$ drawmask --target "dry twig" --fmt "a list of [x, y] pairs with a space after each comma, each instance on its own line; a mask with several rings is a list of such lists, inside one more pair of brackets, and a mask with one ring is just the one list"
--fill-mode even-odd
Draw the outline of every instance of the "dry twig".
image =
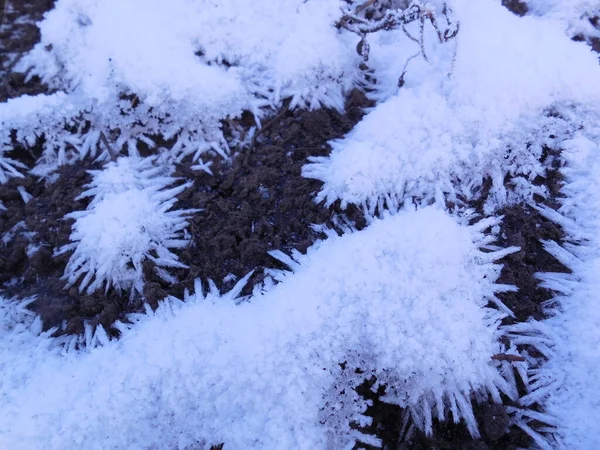
[[[369, 56], [369, 46], [366, 35], [383, 30], [390, 30], [401, 28], [408, 38], [418, 44], [420, 49], [417, 55], [421, 55], [425, 60], [429, 62], [425, 49], [425, 26], [428, 21], [436, 32], [440, 43], [448, 42], [458, 34], [460, 26], [458, 22], [453, 22], [450, 18], [450, 9], [444, 4], [441, 14], [445, 19], [446, 25], [441, 27], [434, 12], [417, 1], [411, 3], [407, 8], [400, 10], [389, 10], [380, 20], [368, 20], [358, 15], [376, 1], [368, 0], [360, 5], [351, 13], [347, 13], [336, 23], [336, 27], [345, 29], [359, 35], [361, 39], [357, 46], [357, 52], [362, 58], [364, 63], [360, 68], [368, 69], [367, 63]], [[419, 22], [419, 38], [414, 37], [407, 29], [406, 25]], [[413, 55], [407, 62], [399, 79], [399, 87], [403, 84], [407, 65], [414, 57]]]
[[524, 362], [527, 360], [523, 357], [518, 355], [506, 354], [496, 354], [491, 357], [491, 359], [499, 361], [518, 362]]

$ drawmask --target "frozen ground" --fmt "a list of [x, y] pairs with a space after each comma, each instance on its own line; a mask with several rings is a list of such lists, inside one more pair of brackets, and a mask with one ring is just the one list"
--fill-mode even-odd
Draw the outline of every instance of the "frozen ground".
[[[599, 264], [600, 65], [588, 44], [599, 37], [597, 2], [525, 1], [529, 13], [519, 18], [495, 0], [434, 2], [246, 1], [137, 1], [59, 0], [40, 24], [41, 41], [10, 70], [38, 77], [45, 93], [13, 97], [0, 104], [0, 232], [5, 251], [0, 298], [0, 447], [13, 449], [66, 448], [207, 448], [223, 442], [226, 449], [280, 448], [385, 448], [390, 445], [374, 427], [373, 402], [359, 392], [366, 379], [385, 403], [401, 410], [397, 439], [416, 449], [421, 435], [435, 441], [439, 423], [462, 422], [470, 447], [596, 449], [600, 438], [594, 419], [600, 404], [595, 374], [600, 370], [600, 316], [596, 283]], [[504, 283], [501, 263], [516, 254], [531, 256], [529, 240], [508, 245], [506, 210], [534, 211], [555, 224], [556, 238], [540, 242], [562, 272], [548, 272], [541, 256], [528, 262], [550, 298], [529, 315], [519, 302], [531, 302], [519, 281]], [[37, 315], [49, 295], [82, 305], [106, 298], [120, 305], [146, 305], [145, 312], [90, 321], [77, 328], [55, 311], [53, 329]], [[216, 284], [206, 278], [224, 270], [204, 270], [207, 248], [229, 255], [216, 265], [235, 268]], [[223, 228], [235, 219], [247, 229], [205, 243], [198, 228]], [[480, 415], [481, 406], [501, 404], [498, 415]], [[28, 285], [44, 286], [30, 297]], [[48, 282], [55, 268], [63, 278]], [[232, 263], [240, 253], [243, 265]]]

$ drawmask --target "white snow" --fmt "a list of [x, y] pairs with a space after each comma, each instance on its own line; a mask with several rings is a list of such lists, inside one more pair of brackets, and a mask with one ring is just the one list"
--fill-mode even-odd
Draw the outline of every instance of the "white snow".
[[[228, 152], [219, 121], [239, 117], [244, 110], [252, 112], [258, 120], [290, 96], [292, 106], [328, 106], [343, 110], [344, 96], [355, 84], [359, 76], [357, 54], [351, 50], [358, 39], [350, 33], [338, 31], [332, 24], [342, 15], [340, 0], [309, 1], [228, 0], [223, 2], [178, 0], [168, 2], [153, 0], [59, 0], [40, 25], [41, 41], [19, 64], [17, 69], [35, 74], [59, 92], [53, 95], [13, 100], [0, 107], [3, 128], [0, 136], [7, 151], [10, 129], [20, 129], [25, 116], [29, 126], [18, 135], [29, 142], [42, 133], [46, 136], [45, 154], [35, 167], [39, 175], [46, 175], [60, 165], [97, 152], [99, 132], [103, 132], [114, 140], [118, 151], [126, 150], [135, 157], [137, 143], [159, 135], [178, 139], [173, 151], [176, 157], [192, 154], [196, 159], [212, 149], [224, 154]], [[49, 105], [59, 99], [67, 99], [68, 108], [55, 108], [47, 115]], [[78, 127], [77, 133], [68, 132], [57, 125], [66, 122]]]
[[556, 20], [561, 22], [570, 36], [582, 35], [587, 38], [593, 37], [600, 38], [600, 24], [594, 26], [589, 20], [600, 16], [600, 3], [596, 0], [572, 0], [568, 1], [558, 0], [525, 0], [529, 10], [529, 14], [542, 16]]
[[92, 171], [93, 181], [79, 198], [94, 196], [86, 210], [70, 213], [65, 217], [75, 219], [70, 243], [59, 249], [58, 255], [74, 250], [65, 269], [64, 278], [68, 281], [67, 288], [79, 282], [79, 291], [90, 293], [104, 285], [106, 290], [113, 287], [119, 291], [124, 290], [143, 292], [143, 261], [150, 260], [155, 264], [157, 273], [169, 282], [174, 278], [163, 269], [168, 267], [186, 268], [170, 250], [185, 247], [188, 242], [184, 237], [184, 229], [188, 226], [186, 219], [194, 210], [171, 210], [177, 201], [176, 196], [190, 185], [184, 184], [167, 190], [177, 179], [160, 175], [161, 167], [153, 165], [155, 157], [143, 159], [127, 157], [110, 163], [101, 171]]
[[67, 97], [62, 92], [50, 95], [30, 96], [22, 96], [0, 104], [0, 183], [4, 183], [11, 177], [23, 177], [17, 169], [27, 169], [22, 163], [11, 159], [6, 156], [12, 148], [11, 129], [15, 129], [17, 133], [17, 140], [22, 142], [26, 145], [34, 145], [36, 134], [40, 134], [47, 130], [51, 130], [61, 127], [64, 123], [63, 119], [55, 120], [57, 112], [62, 118], [63, 113], [72, 114], [76, 112], [71, 109]]
[[[491, 356], [502, 351], [498, 327], [502, 312], [485, 306], [503, 286], [494, 284], [500, 268], [492, 262], [514, 249], [483, 254], [477, 247], [491, 241], [480, 232], [498, 222], [491, 219], [469, 228], [438, 209], [430, 208], [377, 220], [366, 230], [328, 239], [291, 261], [295, 271], [276, 274], [282, 283], [241, 303], [234, 301], [246, 280], [242, 280], [233, 292], [222, 297], [213, 292], [205, 298], [198, 282], [197, 292], [184, 303], [169, 298], [157, 312], [140, 316], [120, 340], [109, 342], [101, 330], [93, 340], [88, 334], [89, 349], [61, 354], [59, 347], [42, 353], [38, 348], [53, 345], [47, 337], [34, 338], [27, 321], [13, 329], [4, 325], [0, 335], [0, 422], [11, 425], [0, 429], [0, 445], [4, 448], [50, 449], [91, 448], [190, 448], [197, 443], [208, 445], [223, 442], [231, 449], [266, 448], [350, 448], [358, 435], [349, 428], [349, 420], [368, 420], [360, 416], [367, 404], [352, 390], [364, 377], [353, 372], [357, 366], [393, 387], [388, 400], [407, 408], [422, 429], [431, 432], [431, 419], [449, 410], [456, 419], [464, 418], [474, 436], [478, 434], [470, 403], [471, 394], [498, 399], [500, 390], [513, 397], [516, 389], [502, 378]], [[3, 299], [2, 310], [15, 315], [16, 305]], [[346, 360], [348, 369], [343, 372], [339, 365]], [[94, 341], [104, 346], [91, 348]]]
[[[340, 14], [340, 2], [333, 0], [318, 2], [282, 2], [231, 0], [220, 2], [207, 1], [191, 2], [179, 0], [170, 2], [133, 0], [129, 1], [61, 0], [41, 25], [42, 40], [29, 60], [35, 66], [51, 60], [59, 65], [54, 73], [45, 66], [44, 76], [63, 78], [80, 87], [87, 97], [103, 101], [121, 85], [153, 105], [163, 109], [167, 103], [183, 101], [200, 109], [216, 110], [218, 116], [234, 115], [250, 103], [256, 88], [266, 94], [271, 88], [278, 95], [297, 94], [310, 102], [315, 88], [325, 93], [328, 89], [323, 83], [329, 83], [332, 96], [339, 99], [341, 84], [351, 82], [351, 78], [344, 81], [336, 81], [352, 67], [353, 58], [345, 50], [344, 43], [332, 25]], [[221, 65], [225, 60], [232, 68]], [[50, 44], [53, 50], [44, 50]]]
[[[367, 85], [376, 104], [350, 133], [332, 143], [332, 155], [313, 159], [303, 173], [324, 183], [316, 200], [361, 205], [370, 225], [364, 230], [335, 234], [310, 248], [307, 255], [270, 253], [292, 270], [275, 272], [248, 297], [240, 296], [245, 278], [228, 294], [204, 293], [198, 280], [195, 294], [166, 299], [157, 311], [132, 317], [120, 340], [110, 340], [104, 330], [87, 325], [84, 336], [54, 338], [26, 306], [36, 299], [0, 299], [0, 449], [93, 449], [202, 448], [225, 441], [225, 449], [351, 448], [358, 438], [379, 446], [377, 439], [352, 429], [349, 422], [370, 423], [364, 412], [369, 403], [352, 389], [372, 374], [387, 387], [385, 400], [403, 407], [417, 427], [431, 434], [433, 418], [464, 420], [473, 437], [479, 435], [470, 400], [501, 402], [500, 391], [519, 403], [510, 409], [512, 422], [526, 431], [540, 448], [600, 449], [596, 417], [600, 402], [596, 377], [600, 370], [600, 280], [600, 70], [597, 57], [585, 43], [572, 42], [568, 36], [600, 37], [589, 19], [600, 12], [598, 1], [527, 0], [529, 15], [520, 19], [506, 11], [499, 0], [450, 0], [451, 20], [461, 23], [457, 37], [440, 44], [430, 22], [425, 22], [423, 49], [401, 29], [368, 34], [373, 86], [359, 73], [358, 36], [333, 24], [351, 7], [341, 0], [172, 0], [59, 0], [40, 25], [42, 41], [18, 66], [40, 76], [57, 93], [13, 99], [0, 104], [0, 184], [28, 172], [48, 178], [57, 167], [89, 156], [105, 162], [111, 157], [104, 140], [118, 152], [129, 154], [91, 173], [93, 179], [79, 199], [90, 198], [88, 209], [67, 215], [74, 220], [72, 242], [57, 253], [73, 251], [63, 277], [87, 293], [100, 288], [143, 292], [143, 262], [150, 259], [166, 282], [174, 279], [165, 269], [181, 267], [176, 250], [186, 244], [186, 217], [197, 211], [175, 209], [176, 195], [190, 184], [172, 177], [172, 162], [191, 156], [193, 167], [210, 173], [208, 151], [227, 156], [228, 146], [221, 128], [224, 121], [234, 130], [243, 110], [254, 114], [257, 125], [288, 98], [290, 108], [343, 107], [345, 94], [358, 85]], [[547, 250], [571, 270], [572, 274], [538, 274], [544, 286], [557, 294], [546, 306], [551, 318], [499, 328], [500, 320], [510, 312], [493, 294], [515, 288], [495, 284], [501, 268], [493, 262], [516, 249], [495, 247], [486, 230], [499, 231], [498, 209], [511, 202], [533, 202], [533, 194], [547, 194], [533, 179], [544, 175], [553, 158], [540, 162], [546, 149], [561, 151], [565, 181], [560, 211], [538, 207], [567, 233], [567, 243], [544, 243]], [[19, 143], [32, 146], [44, 136], [43, 154], [32, 169], [11, 158], [13, 130]], [[514, 364], [490, 360], [497, 353], [516, 353], [516, 344], [536, 347], [545, 357]], [[468, 201], [481, 198], [484, 178], [492, 182], [482, 221], [469, 227]], [[6, 248], [25, 227], [20, 221], [0, 239]], [[529, 393], [518, 400], [513, 367]], [[155, 152], [152, 158], [140, 158], [140, 144]], [[418, 22], [406, 27], [412, 37], [420, 35]], [[439, 15], [443, 2], [435, 0], [428, 6]], [[32, 201], [27, 190], [17, 187], [23, 201]], [[448, 200], [454, 205], [452, 213], [440, 210]]]
[[[316, 158], [303, 170], [306, 176], [317, 178], [325, 183], [319, 195], [329, 205], [340, 198], [343, 206], [349, 203], [361, 205], [371, 214], [382, 205], [395, 209], [407, 200], [428, 203], [445, 195], [451, 202], [460, 203], [460, 195], [469, 199], [477, 196], [485, 176], [493, 179], [492, 196], [488, 203], [489, 211], [505, 203], [509, 194], [517, 199], [529, 199], [536, 190], [531, 181], [546, 170], [539, 162], [543, 145], [554, 147], [555, 143], [580, 124], [552, 116], [583, 106], [597, 105], [600, 100], [600, 69], [597, 58], [585, 44], [571, 42], [563, 36], [561, 28], [554, 22], [531, 17], [518, 18], [493, 1], [471, 2], [458, 0], [452, 4], [461, 29], [455, 41], [437, 45], [428, 55], [435, 67], [424, 70], [421, 63], [407, 67], [407, 83], [370, 113], [344, 138], [334, 142], [331, 157]], [[389, 72], [384, 65], [394, 52], [404, 56], [412, 54], [420, 47], [398, 31], [394, 39], [381, 37], [371, 43], [373, 53], [387, 56], [374, 59], [374, 63], [381, 64], [385, 82]], [[505, 174], [513, 175], [517, 184], [514, 193], [507, 192], [504, 183]], [[380, 66], [374, 65], [376, 77]]]

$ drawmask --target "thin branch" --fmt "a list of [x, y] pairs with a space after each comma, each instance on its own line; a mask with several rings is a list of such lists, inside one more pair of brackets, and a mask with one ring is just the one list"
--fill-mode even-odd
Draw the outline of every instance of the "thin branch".
[[408, 58], [403, 67], [403, 71], [398, 81], [398, 87], [403, 87], [405, 83], [404, 77], [406, 73], [408, 65], [411, 61], [419, 56], [420, 56], [421, 52], [420, 51]]
[[251, 151], [255, 146], [257, 142], [257, 138], [275, 124], [285, 116], [288, 112], [291, 99], [289, 99], [283, 102], [283, 106], [279, 113], [277, 114], [267, 122], [259, 129], [257, 131], [253, 136], [251, 140], [249, 151]]
[[425, 19], [423, 16], [420, 21], [420, 36], [419, 43], [421, 51], [421, 53], [423, 57], [426, 62], [430, 62], [429, 61], [426, 54], [425, 48], [424, 31], [425, 23]]
[[[346, 12], [336, 24], [336, 27], [345, 29], [361, 37], [356, 49], [358, 54], [362, 57], [363, 61], [360, 66], [364, 70], [368, 70], [369, 46], [367, 39], [368, 34], [384, 30], [391, 30], [400, 28], [409, 39], [419, 45], [419, 52], [407, 60], [398, 81], [399, 88], [403, 85], [408, 63], [417, 56], [421, 55], [425, 61], [429, 62], [425, 46], [425, 25], [428, 20], [436, 32], [440, 43], [445, 43], [457, 36], [460, 27], [458, 22], [453, 22], [450, 17], [451, 11], [445, 3], [441, 13], [445, 19], [446, 25], [444, 29], [440, 28], [437, 18], [430, 9], [422, 6], [420, 2], [413, 2], [406, 8], [402, 10], [388, 10], [380, 20], [367, 20], [357, 15], [373, 4], [374, 0], [368, 0], [356, 8], [354, 12]], [[405, 25], [419, 21], [419, 38], [414, 37], [408, 30]]]
[[117, 157], [117, 154], [108, 141], [104, 132], [102, 130], [100, 133], [100, 139], [106, 148], [110, 156], [112, 161], [116, 161]]
[[419, 43], [419, 40], [410, 34], [410, 33], [406, 28], [405, 24], [402, 24], [402, 29], [405, 34], [408, 38], [416, 43]]

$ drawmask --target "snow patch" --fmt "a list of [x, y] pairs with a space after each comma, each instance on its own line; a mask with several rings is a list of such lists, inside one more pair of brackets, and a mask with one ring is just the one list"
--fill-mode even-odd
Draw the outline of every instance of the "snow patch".
[[[359, 435], [349, 427], [351, 421], [365, 422], [366, 402], [353, 391], [365, 376], [374, 375], [389, 387], [389, 400], [406, 408], [420, 427], [430, 434], [432, 417], [443, 417], [449, 410], [456, 420], [463, 419], [474, 436], [479, 435], [471, 407], [471, 397], [500, 400], [500, 391], [514, 397], [516, 388], [504, 380], [491, 356], [502, 351], [499, 323], [504, 314], [487, 306], [503, 286], [494, 284], [501, 267], [492, 262], [514, 249], [491, 253], [478, 250], [492, 240], [480, 232], [498, 222], [492, 219], [473, 227], [462, 226], [444, 212], [431, 208], [376, 220], [367, 229], [318, 243], [304, 256], [295, 255], [293, 272], [279, 272], [280, 283], [242, 303], [235, 300], [247, 278], [240, 281], [232, 293], [221, 297], [214, 289], [203, 295], [200, 283], [184, 303], [171, 297], [155, 313], [133, 317], [135, 325], [118, 325], [124, 333], [120, 339], [86, 351], [41, 355], [35, 349], [42, 344], [18, 341], [23, 331], [4, 330], [0, 336], [0, 347], [20, 356], [20, 366], [0, 371], [0, 422], [12, 424], [0, 431], [0, 443], [9, 448], [188, 448], [225, 442], [228, 448], [349, 448]], [[4, 382], [21, 376], [20, 384]], [[354, 372], [358, 366], [366, 372], [362, 376]], [[47, 336], [38, 339], [49, 345]]]
[[[304, 169], [304, 175], [325, 182], [318, 198], [328, 205], [339, 199], [344, 207], [349, 203], [361, 205], [370, 214], [385, 207], [393, 210], [411, 201], [427, 204], [437, 198], [459, 204], [465, 199], [478, 198], [485, 177], [492, 179], [491, 197], [485, 209], [488, 213], [512, 200], [528, 200], [535, 194], [544, 195], [543, 190], [531, 184], [537, 175], [545, 175], [545, 168], [540, 162], [544, 146], [554, 148], [580, 126], [577, 120], [565, 118], [580, 108], [596, 108], [600, 98], [597, 80], [600, 76], [597, 59], [584, 44], [569, 41], [555, 22], [532, 17], [518, 18], [492, 0], [473, 2], [458, 0], [451, 2], [460, 27], [455, 47], [449, 43], [434, 45], [428, 55], [435, 69], [424, 72], [423, 63], [407, 66], [407, 83], [364, 118], [345, 138], [332, 142], [333, 150], [330, 156], [314, 158]], [[381, 55], [408, 55], [418, 50], [420, 45], [398, 32], [385, 38], [376, 38], [371, 44], [375, 74], [381, 69], [389, 83], [394, 82]], [[505, 175], [511, 175], [514, 185], [510, 190], [505, 187]], [[381, 92], [390, 91], [383, 85]]]
[[66, 218], [75, 219], [71, 236], [72, 243], [63, 247], [55, 254], [59, 255], [73, 250], [65, 270], [64, 278], [68, 281], [67, 288], [79, 282], [79, 291], [90, 293], [104, 285], [106, 290], [112, 287], [119, 290], [143, 291], [143, 264], [145, 260], [153, 261], [157, 274], [169, 282], [174, 278], [163, 269], [168, 267], [187, 268], [170, 249], [182, 248], [188, 243], [183, 234], [187, 224], [186, 218], [193, 210], [171, 210], [177, 201], [176, 196], [190, 185], [186, 184], [166, 189], [177, 180], [167, 176], [159, 176], [161, 168], [153, 165], [156, 157], [146, 159], [124, 158], [108, 164], [102, 171], [92, 171], [93, 181], [80, 197], [94, 196], [87, 210], [68, 214]]
[[[45, 152], [36, 166], [36, 173], [45, 176], [58, 166], [91, 155], [110, 156], [98, 146], [100, 133], [105, 133], [118, 151], [137, 157], [137, 145], [142, 142], [153, 147], [157, 136], [176, 141], [172, 149], [173, 157], [180, 158], [192, 154], [196, 162], [205, 153], [213, 151], [226, 155], [228, 148], [223, 138], [220, 121], [238, 118], [244, 110], [253, 113], [258, 123], [271, 110], [280, 106], [283, 99], [291, 97], [291, 107], [332, 107], [343, 110], [344, 96], [355, 84], [359, 77], [355, 35], [337, 30], [334, 24], [341, 14], [342, 1], [336, 0], [313, 2], [288, 2], [229, 0], [224, 2], [179, 0], [170, 2], [138, 0], [59, 0], [40, 24], [41, 42], [19, 63], [17, 70], [40, 76], [43, 82], [60, 92], [52, 95], [11, 100], [0, 107], [3, 129], [0, 135], [4, 151], [10, 150], [10, 131], [19, 130], [18, 140], [30, 143], [43, 133], [46, 139]], [[51, 107], [64, 99], [69, 107]]]

